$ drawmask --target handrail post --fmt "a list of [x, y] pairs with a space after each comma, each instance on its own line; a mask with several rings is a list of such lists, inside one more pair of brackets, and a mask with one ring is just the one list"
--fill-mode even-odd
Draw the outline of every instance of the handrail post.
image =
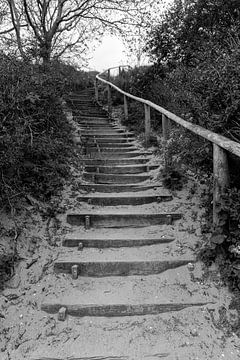
[[[219, 207], [221, 207], [221, 200], [222, 196], [227, 188], [229, 187], [230, 181], [228, 163], [227, 151], [222, 148], [216, 144], [213, 144], [213, 230], [220, 230], [226, 228], [227, 222], [228, 214], [224, 214]], [[222, 225], [223, 216], [226, 217], [226, 223]]]
[[95, 98], [98, 103], [99, 98], [98, 89], [98, 81], [96, 78], [94, 83], [95, 89]]
[[144, 104], [145, 112], [145, 143], [147, 147], [149, 144], [150, 138], [151, 122], [150, 110], [150, 106], [146, 104]]
[[108, 69], [108, 81], [110, 81], [110, 69]]
[[108, 83], [107, 87], [108, 93], [108, 112], [111, 117], [112, 111], [112, 96], [111, 91], [111, 87]]
[[128, 114], [128, 102], [127, 97], [128, 96], [124, 95], [124, 116], [125, 120], [128, 120], [129, 115]]
[[167, 141], [169, 137], [169, 120], [164, 113], [163, 115], [162, 113], [162, 126], [163, 144], [164, 162], [165, 170], [167, 170], [169, 166], [170, 159], [168, 158], [167, 151]]

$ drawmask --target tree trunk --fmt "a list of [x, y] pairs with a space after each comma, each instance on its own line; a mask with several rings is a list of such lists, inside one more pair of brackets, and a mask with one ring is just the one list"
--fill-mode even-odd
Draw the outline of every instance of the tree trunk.
[[44, 44], [40, 45], [40, 57], [42, 60], [43, 65], [44, 67], [48, 67], [51, 61], [51, 43], [49, 42], [45, 42]]

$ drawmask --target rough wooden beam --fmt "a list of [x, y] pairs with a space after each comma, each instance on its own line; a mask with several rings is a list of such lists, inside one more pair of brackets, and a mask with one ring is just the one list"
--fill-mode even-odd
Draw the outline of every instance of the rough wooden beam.
[[128, 101], [126, 96], [124, 94], [124, 116], [125, 120], [128, 120], [129, 115], [128, 112]]
[[168, 158], [167, 151], [167, 141], [169, 137], [169, 120], [163, 113], [162, 115], [162, 126], [163, 142], [164, 160], [165, 171], [166, 170], [167, 170], [171, 159]]
[[224, 136], [215, 133], [202, 127], [184, 120], [176, 115], [158, 105], [157, 105], [150, 101], [142, 98], [137, 97], [126, 92], [109, 82], [103, 79], [98, 75], [97, 79], [106, 84], [107, 84], [119, 92], [128, 97], [139, 102], [149, 106], [154, 109], [163, 114], [172, 120], [186, 129], [190, 130], [193, 133], [202, 137], [226, 150], [239, 157], [240, 157], [240, 144], [227, 138]]
[[213, 226], [215, 230], [222, 228], [226, 226], [226, 224], [222, 224], [223, 217], [227, 220], [227, 214], [223, 214], [221, 210], [221, 200], [223, 195], [225, 191], [229, 186], [230, 181], [229, 174], [227, 152], [216, 144], [213, 144], [213, 182], [214, 180], [213, 188]]
[[112, 111], [112, 99], [111, 88], [109, 84], [107, 88], [108, 92], [108, 112], [111, 117]]
[[151, 106], [149, 106], [145, 104], [144, 103], [145, 113], [145, 143], [147, 147], [149, 144], [150, 138], [151, 124], [150, 107]]
[[97, 102], [99, 100], [98, 87], [98, 80], [96, 79], [94, 83], [95, 91], [95, 98]]

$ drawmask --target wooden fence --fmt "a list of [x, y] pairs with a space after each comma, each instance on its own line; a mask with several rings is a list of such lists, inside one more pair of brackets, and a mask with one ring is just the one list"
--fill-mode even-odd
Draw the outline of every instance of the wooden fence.
[[[227, 153], [230, 152], [240, 158], [240, 144], [225, 137], [202, 127], [186, 121], [158, 105], [150, 101], [135, 96], [124, 91], [109, 81], [111, 76], [111, 70], [117, 68], [111, 68], [106, 71], [96, 76], [95, 87], [96, 100], [98, 101], [99, 95], [99, 90], [98, 83], [101, 82], [107, 86], [108, 94], [108, 110], [111, 115], [112, 108], [112, 88], [123, 95], [124, 105], [124, 114], [126, 121], [128, 118], [128, 99], [131, 99], [143, 104], [145, 111], [145, 141], [147, 145], [149, 143], [151, 128], [151, 116], [150, 110], [151, 108], [162, 114], [162, 128], [163, 144], [166, 144], [169, 137], [169, 126], [171, 121], [179, 125], [193, 133], [209, 141], [213, 144], [213, 224], [215, 228], [217, 228], [221, 219], [219, 217], [219, 212], [217, 211], [217, 207], [221, 199], [221, 197], [225, 189], [229, 187], [229, 179], [228, 158]], [[122, 69], [127, 66], [119, 66], [119, 74], [121, 74]], [[102, 78], [103, 74], [107, 74], [107, 80]]]

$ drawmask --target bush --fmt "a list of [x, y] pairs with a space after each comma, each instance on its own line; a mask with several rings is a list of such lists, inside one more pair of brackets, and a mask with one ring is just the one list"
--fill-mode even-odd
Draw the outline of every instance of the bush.
[[[240, 69], [240, 15], [238, 2], [234, 0], [228, 2], [220, 1], [204, 1], [198, 0], [188, 5], [185, 11], [180, 1], [174, 1], [175, 6], [149, 35], [149, 40], [147, 48], [155, 61], [153, 66], [133, 69], [129, 74], [129, 80], [127, 91], [158, 104], [186, 120], [223, 135], [235, 141], [240, 142], [240, 81], [239, 77]], [[199, 177], [205, 185], [205, 193], [201, 197], [210, 221], [208, 227], [202, 230], [212, 232], [212, 236], [205, 242], [201, 252], [202, 259], [206, 261], [212, 261], [216, 260], [219, 264], [224, 278], [232, 287], [240, 289], [240, 251], [239, 236], [240, 220], [239, 215], [240, 193], [239, 176], [240, 160], [229, 155], [231, 186], [222, 202], [217, 208], [224, 224], [228, 213], [230, 218], [229, 224], [220, 233], [211, 227], [212, 219], [212, 144], [173, 124], [167, 147], [168, 156], [172, 159], [169, 168], [169, 173], [165, 175], [167, 183], [172, 184], [172, 171], [181, 169], [182, 165], [199, 173]], [[161, 131], [161, 118], [153, 114], [152, 119], [152, 128]], [[143, 130], [142, 123], [136, 115], [132, 121], [135, 128]]]
[[61, 98], [65, 92], [66, 79], [56, 66], [52, 66], [45, 72], [38, 66], [17, 60], [14, 56], [10, 57], [3, 54], [0, 57], [0, 72], [1, 76], [0, 91], [0, 134], [1, 138], [0, 147], [0, 198], [1, 206], [7, 203], [11, 206], [16, 197], [28, 193], [42, 199], [48, 199], [61, 187], [63, 178], [69, 174], [69, 166], [68, 162], [71, 151], [72, 142], [71, 137], [71, 128], [66, 120], [61, 108]]

